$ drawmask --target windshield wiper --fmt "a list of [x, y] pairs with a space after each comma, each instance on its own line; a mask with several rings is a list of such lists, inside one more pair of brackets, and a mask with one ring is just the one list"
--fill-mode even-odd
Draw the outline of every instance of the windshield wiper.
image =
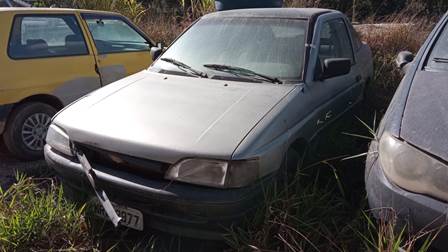
[[277, 78], [255, 72], [251, 70], [245, 68], [233, 66], [216, 64], [205, 64], [204, 67], [212, 69], [218, 71], [226, 72], [238, 75], [257, 77], [256, 79], [259, 80], [260, 78], [266, 81], [273, 83], [282, 84], [283, 82]]
[[436, 57], [437, 58], [433, 58], [433, 61], [437, 63], [448, 63], [448, 58], [444, 58]]
[[170, 58], [161, 58], [160, 60], [170, 63], [176, 66], [180, 69], [184, 71], [187, 70], [191, 72], [189, 73], [202, 78], [208, 78], [208, 75], [205, 73], [198, 70], [193, 69], [192, 67], [180, 61]]

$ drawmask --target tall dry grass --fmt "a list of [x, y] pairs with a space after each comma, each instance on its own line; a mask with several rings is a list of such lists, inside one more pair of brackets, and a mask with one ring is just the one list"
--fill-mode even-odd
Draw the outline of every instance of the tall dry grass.
[[395, 64], [395, 59], [399, 52], [407, 50], [416, 54], [435, 24], [435, 20], [427, 18], [421, 18], [405, 16], [402, 14], [397, 14], [386, 19], [379, 24], [371, 24], [357, 25], [356, 28], [360, 34], [362, 39], [369, 45], [372, 51], [374, 60], [374, 77], [366, 92], [367, 104], [374, 110], [382, 112], [386, 109], [402, 77], [401, 73]]
[[165, 45], [169, 44], [176, 39], [176, 37], [180, 34], [193, 22], [193, 18], [183, 18], [174, 12], [170, 14], [165, 14], [155, 13], [151, 11], [143, 17], [141, 23], [140, 21], [139, 26], [155, 43], [161, 42]]
[[136, 23], [140, 22], [142, 17], [147, 11], [144, 5], [140, 2], [136, 0], [93, 0], [95, 1], [89, 0], [73, 0], [70, 4], [72, 7], [82, 9], [90, 9], [99, 10], [112, 11], [119, 12], [126, 16]]

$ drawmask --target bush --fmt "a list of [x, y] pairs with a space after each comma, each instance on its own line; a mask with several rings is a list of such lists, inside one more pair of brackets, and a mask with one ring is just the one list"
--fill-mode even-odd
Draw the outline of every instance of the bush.
[[366, 92], [367, 96], [367, 103], [371, 111], [377, 111], [381, 113], [386, 109], [395, 91], [403, 76], [395, 64], [395, 60], [398, 53], [405, 50], [417, 53], [423, 43], [435, 24], [435, 22], [425, 18], [411, 18], [400, 15], [396, 15], [384, 21], [384, 23], [378, 24], [369, 24], [356, 26], [363, 40], [369, 45], [372, 50], [374, 61], [374, 78], [368, 87]]
[[84, 9], [101, 10], [118, 12], [126, 16], [136, 23], [140, 22], [141, 19], [144, 13], [147, 11], [143, 4], [136, 0], [73, 0], [71, 6], [74, 8]]

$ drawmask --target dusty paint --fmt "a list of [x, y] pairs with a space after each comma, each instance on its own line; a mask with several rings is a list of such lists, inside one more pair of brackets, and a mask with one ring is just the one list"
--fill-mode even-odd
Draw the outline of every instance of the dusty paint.
[[126, 69], [123, 65], [109, 65], [111, 66], [100, 67], [99, 70], [103, 86], [104, 85], [106, 85], [116, 81], [123, 78], [127, 76]]
[[59, 86], [53, 91], [53, 95], [57, 97], [62, 101], [64, 105], [66, 105], [72, 102], [78, 98], [97, 89], [101, 87], [101, 83], [99, 77], [83, 77], [79, 78], [65, 82], [63, 85]]

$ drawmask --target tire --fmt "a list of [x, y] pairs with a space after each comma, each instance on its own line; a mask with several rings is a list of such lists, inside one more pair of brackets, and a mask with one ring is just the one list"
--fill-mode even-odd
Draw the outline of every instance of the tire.
[[4, 142], [9, 152], [16, 157], [23, 160], [35, 160], [43, 158], [43, 148], [45, 144], [45, 139], [48, 127], [51, 123], [51, 118], [56, 114], [57, 110], [53, 107], [47, 104], [39, 102], [28, 102], [20, 105], [14, 109], [8, 120], [3, 137]]
[[289, 148], [287, 152], [281, 165], [281, 167], [279, 171], [279, 181], [289, 183], [295, 180], [298, 171], [302, 168], [307, 149], [305, 148], [302, 150], [297, 150], [293, 148]]

